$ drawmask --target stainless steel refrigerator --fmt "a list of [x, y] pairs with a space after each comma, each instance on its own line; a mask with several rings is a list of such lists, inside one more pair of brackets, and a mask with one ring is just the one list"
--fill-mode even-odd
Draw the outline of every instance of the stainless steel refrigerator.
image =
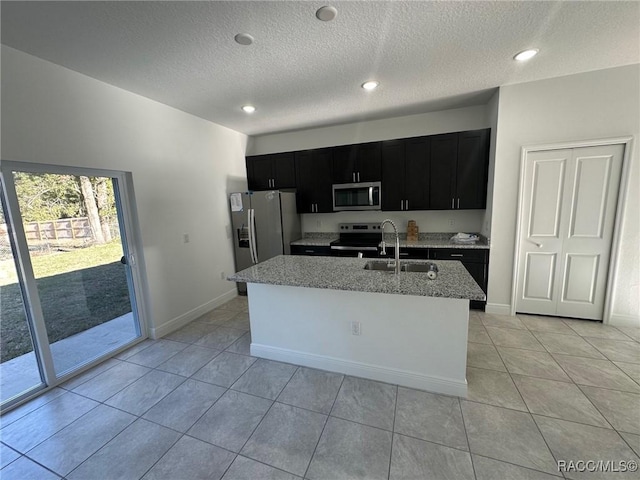
[[[235, 258], [236, 271], [240, 271], [253, 265], [281, 254], [290, 254], [290, 243], [301, 238], [300, 218], [296, 209], [296, 198], [294, 192], [274, 191], [257, 191], [255, 192], [239, 192], [230, 194], [230, 202]], [[237, 283], [239, 294], [246, 294], [246, 283]]]

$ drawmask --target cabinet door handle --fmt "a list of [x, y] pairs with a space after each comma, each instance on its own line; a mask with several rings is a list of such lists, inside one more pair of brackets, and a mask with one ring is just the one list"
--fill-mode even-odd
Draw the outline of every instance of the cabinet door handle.
[[357, 172], [357, 181], [360, 182], [360, 172]]
[[305, 253], [314, 253], [314, 250], [305, 250]]
[[452, 198], [451, 201], [451, 209], [454, 209], [454, 198]]
[[408, 210], [408, 200], [405, 200], [405, 210]]
[[316, 202], [315, 207], [315, 213], [318, 213], [318, 205]]
[[450, 254], [451, 257], [463, 257], [463, 254]]
[[356, 181], [356, 173], [354, 172], [352, 172], [352, 176], [354, 184]]
[[460, 206], [459, 206], [460, 204], [460, 200], [458, 197], [457, 202], [457, 207], [459, 210]]
[[403, 206], [404, 202], [405, 201], [401, 200], [401, 206], [400, 210], [402, 211], [403, 210]]

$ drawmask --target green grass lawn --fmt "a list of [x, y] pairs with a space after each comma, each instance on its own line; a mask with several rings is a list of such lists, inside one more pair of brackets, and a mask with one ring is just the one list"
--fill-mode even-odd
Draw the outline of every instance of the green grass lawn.
[[[33, 257], [32, 261], [50, 343], [52, 343], [115, 318], [131, 311], [125, 268], [119, 261], [123, 251], [119, 243], [113, 243], [65, 252]], [[9, 273], [6, 268], [0, 276], [4, 280], [0, 287], [0, 360], [3, 362], [32, 350], [20, 289], [15, 276], [15, 270], [11, 263]], [[13, 282], [10, 276], [13, 270]]]

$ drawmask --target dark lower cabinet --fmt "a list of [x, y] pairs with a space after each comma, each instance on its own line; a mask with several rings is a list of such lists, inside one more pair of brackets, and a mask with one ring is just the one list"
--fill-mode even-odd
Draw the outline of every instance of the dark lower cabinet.
[[319, 149], [297, 152], [295, 155], [296, 175], [296, 200], [298, 213], [328, 213], [333, 211], [332, 186], [332, 161], [333, 155], [331, 149]]
[[248, 186], [249, 190], [287, 189], [296, 187], [296, 179], [294, 153], [290, 152], [288, 153], [281, 153], [246, 157]]
[[311, 246], [291, 245], [291, 254], [294, 255], [322, 256], [332, 256], [332, 251], [329, 246]]
[[[456, 260], [460, 261], [478, 284], [485, 294], [487, 293], [488, 277], [489, 250], [485, 249], [441, 248], [443, 249], [429, 249], [429, 259], [438, 260]], [[479, 301], [471, 300], [470, 303], [471, 308], [484, 310], [487, 301]]]

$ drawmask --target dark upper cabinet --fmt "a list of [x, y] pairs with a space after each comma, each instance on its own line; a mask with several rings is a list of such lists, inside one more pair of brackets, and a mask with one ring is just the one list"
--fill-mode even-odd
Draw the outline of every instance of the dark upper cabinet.
[[489, 129], [463, 132], [458, 134], [458, 152], [456, 174], [456, 208], [465, 209], [481, 209], [486, 208], [486, 203], [488, 172], [489, 144]]
[[428, 210], [430, 201], [429, 194], [430, 138], [428, 137], [406, 139], [405, 152], [405, 210]]
[[339, 184], [346, 183], [352, 183], [356, 182], [356, 167], [355, 150], [352, 145], [333, 147], [332, 168], [332, 175], [333, 183]]
[[429, 147], [430, 141], [428, 137], [420, 137], [407, 139], [382, 142], [382, 209], [388, 211], [411, 210], [424, 210], [429, 208], [429, 163], [430, 151]]
[[296, 188], [296, 180], [294, 152], [283, 153], [253, 156], [246, 157], [249, 190], [262, 190], [292, 188]]
[[396, 211], [403, 210], [405, 195], [405, 140], [392, 140], [390, 141], [383, 141], [381, 154], [382, 164], [382, 194], [381, 209], [387, 211]]
[[371, 143], [359, 144], [336, 147], [333, 148], [333, 183], [339, 184], [341, 183], [374, 182], [381, 180], [381, 142], [375, 142]]
[[430, 209], [482, 209], [486, 207], [486, 193], [489, 145], [489, 129], [431, 136], [430, 180]]
[[295, 163], [297, 191], [297, 207], [298, 213], [327, 213], [333, 211], [332, 190], [332, 159], [333, 157], [331, 149], [319, 149], [317, 150], [300, 151], [295, 153]]
[[431, 137], [430, 154], [430, 169], [429, 198], [430, 209], [451, 209], [455, 208], [455, 172], [457, 155], [458, 139], [458, 133], [437, 135]]

